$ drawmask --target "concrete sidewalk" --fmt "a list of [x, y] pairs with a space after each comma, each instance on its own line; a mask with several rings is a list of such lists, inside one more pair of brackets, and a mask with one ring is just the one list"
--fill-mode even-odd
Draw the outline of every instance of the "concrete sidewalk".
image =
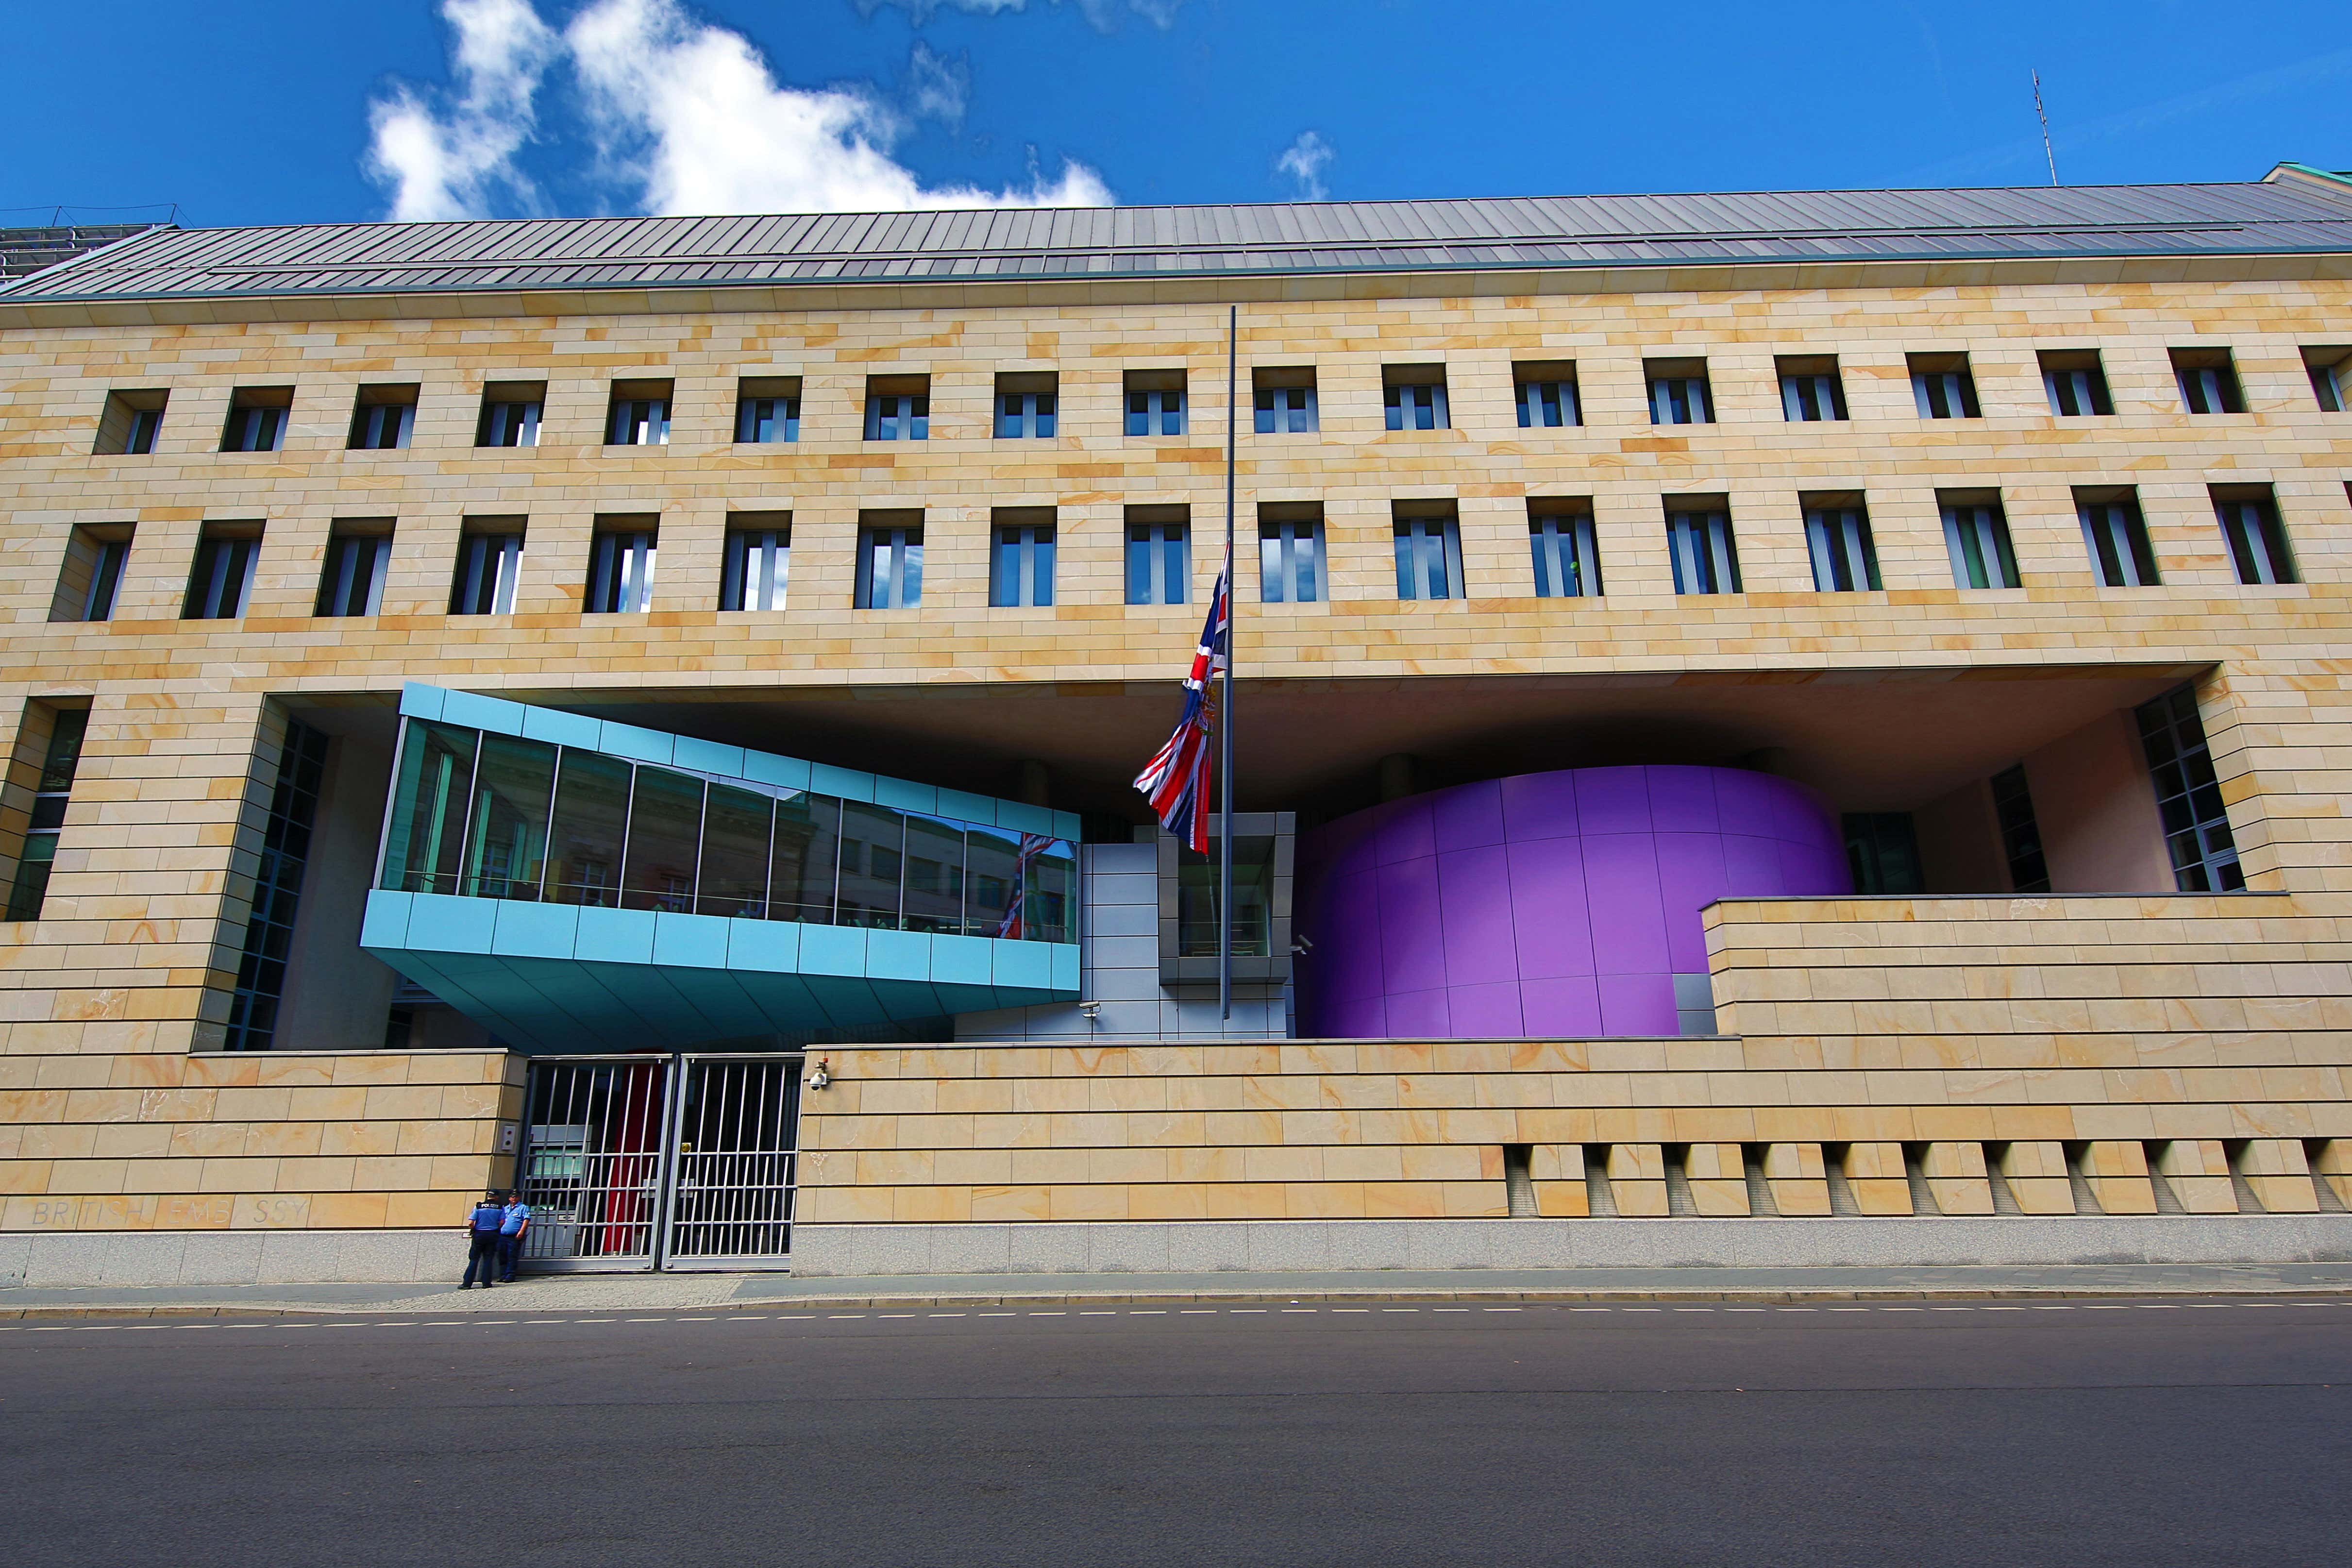
[[1916, 1268], [1619, 1268], [1265, 1273], [946, 1275], [801, 1279], [783, 1274], [649, 1273], [536, 1275], [500, 1289], [461, 1291], [449, 1285], [341, 1283], [254, 1286], [100, 1287], [0, 1289], [0, 1317], [61, 1314], [368, 1314], [739, 1309], [830, 1306], [1276, 1300], [1307, 1301], [1358, 1300], [1874, 1299], [2053, 1295], [2143, 1295], [2352, 1294], [2352, 1263], [2266, 1265], [2144, 1264]]

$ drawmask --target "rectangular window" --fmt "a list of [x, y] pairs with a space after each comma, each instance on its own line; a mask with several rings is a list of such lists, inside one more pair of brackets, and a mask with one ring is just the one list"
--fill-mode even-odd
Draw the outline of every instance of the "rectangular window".
[[929, 416], [929, 377], [869, 377], [867, 391], [865, 434], [866, 440], [919, 440], [928, 438]]
[[884, 806], [845, 801], [841, 804], [842, 850], [836, 921], [843, 926], [899, 930], [906, 842], [906, 818], [899, 813]]
[[260, 861], [255, 876], [253, 900], [224, 1041], [227, 1050], [260, 1050], [272, 1048], [323, 773], [329, 742], [325, 734], [289, 719], [265, 827]]
[[486, 384], [478, 427], [477, 445], [483, 447], [536, 447], [546, 389], [544, 383], [509, 382]]
[[2160, 578], [2141, 511], [2133, 497], [2089, 500], [2077, 493], [2078, 520], [2100, 584], [2112, 588], [2158, 585]]
[[855, 606], [863, 609], [899, 609], [918, 607], [920, 601], [922, 579], [923, 531], [919, 524], [870, 521], [860, 529], [857, 560]]
[[107, 621], [113, 616], [133, 534], [133, 526], [127, 523], [78, 525], [71, 530], [48, 617], [51, 622]]
[[831, 797], [798, 793], [779, 799], [776, 810], [771, 878], [770, 918], [817, 924], [835, 924], [841, 827], [841, 802]]
[[1176, 605], [1189, 602], [1190, 556], [1189, 522], [1180, 509], [1139, 508], [1129, 508], [1127, 513], [1126, 600], [1129, 605]]
[[1967, 353], [1924, 353], [1906, 355], [1918, 415], [1925, 419], [1979, 418], [1982, 414]]
[[289, 387], [236, 388], [224, 430], [220, 449], [225, 452], [249, 453], [276, 452], [283, 447], [293, 390]]
[[2051, 412], [2061, 418], [2112, 415], [2114, 411], [2099, 353], [2095, 351], [2043, 352], [2038, 355]]
[[768, 918], [768, 892], [776, 801], [770, 795], [713, 781], [709, 784], [701, 832], [699, 871], [696, 883], [696, 911], [705, 915], [746, 919]]
[[362, 387], [357, 395], [349, 442], [351, 449], [405, 449], [410, 444], [419, 391], [415, 385]]
[[246, 613], [263, 531], [258, 523], [206, 524], [202, 531], [184, 605], [183, 619], [236, 619]]
[[1398, 596], [1402, 601], [1466, 598], [1457, 522], [1453, 512], [1395, 517], [1393, 533]]
[[1322, 602], [1328, 597], [1325, 582], [1323, 531], [1319, 507], [1307, 503], [1277, 503], [1260, 506], [1261, 601], [1266, 604]]
[[1255, 433], [1262, 434], [1313, 433], [1319, 429], [1315, 372], [1310, 368], [1270, 369], [1253, 370], [1253, 385], [1255, 407]]
[[2212, 493], [2215, 509], [2239, 581], [2242, 584], [2276, 584], [2299, 581], [2276, 505], [2265, 486], [2258, 492], [2233, 487], [2215, 487]]
[[705, 783], [698, 777], [656, 766], [636, 766], [627, 826], [621, 904], [622, 908], [677, 913], [693, 912]]
[[1647, 360], [1644, 364], [1653, 423], [1657, 426], [1715, 423], [1710, 385], [1704, 359]]
[[600, 518], [592, 541], [592, 553], [584, 609], [589, 614], [625, 614], [650, 611], [656, 562], [657, 530], [651, 519], [639, 518]]
[[991, 558], [991, 605], [996, 607], [1051, 606], [1055, 602], [1055, 530], [1049, 512], [1043, 517], [1029, 515], [1031, 509], [998, 509], [992, 530]]
[[2137, 717], [2158, 804], [2159, 815], [2179, 890], [2186, 892], [2231, 891], [2243, 889], [2243, 876], [2192, 688], [2184, 686], [2137, 709]]
[[1804, 506], [1805, 527], [1815, 589], [1820, 592], [1879, 591], [1882, 585], [1870, 524], [1864, 509], [1855, 504], [1808, 504]]
[[392, 531], [389, 524], [340, 524], [331, 535], [314, 613], [322, 617], [366, 616], [378, 615], [392, 547]]
[[739, 444], [774, 444], [798, 442], [800, 430], [802, 384], [799, 377], [784, 378], [743, 378], [740, 383], [734, 440]]
[[486, 732], [481, 734], [473, 783], [472, 807], [466, 832], [465, 871], [461, 889], [465, 895], [534, 902], [541, 898], [546, 873], [546, 858], [558, 748], [544, 742]]
[[42, 760], [5, 919], [11, 921], [39, 920], [87, 729], [88, 710], [28, 704], [24, 713], [28, 726], [46, 714], [49, 732], [40, 750]]
[[2004, 511], [1998, 500], [1947, 500], [1939, 497], [1941, 514], [1955, 584], [1965, 589], [2016, 588], [2021, 585]]
[[1667, 532], [1675, 591], [1679, 595], [1740, 592], [1741, 584], [1732, 523], [1726, 509], [1714, 506], [1668, 510]]
[[1913, 820], [1909, 813], [1864, 813], [1844, 815], [1843, 827], [1856, 893], [1883, 895], [1911, 895], [1926, 891]]
[[772, 611], [784, 609], [790, 562], [790, 513], [744, 513], [730, 517], [727, 532], [719, 607], [723, 611]]
[[1383, 371], [1386, 428], [1390, 430], [1428, 430], [1450, 427], [1444, 374], [1442, 364], [1386, 366]]
[[453, 583], [450, 613], [454, 615], [504, 615], [513, 613], [525, 535], [520, 520], [482, 520], [478, 524], [470, 519], [460, 540]]
[[1185, 373], [1181, 370], [1129, 371], [1123, 376], [1123, 392], [1126, 401], [1125, 433], [1129, 437], [1180, 436], [1186, 433]]
[[2352, 349], [2337, 346], [2304, 348], [2303, 357], [2318, 407], [2324, 412], [2341, 413], [2347, 409], [2347, 365], [2352, 363]]
[[109, 391], [93, 449], [95, 455], [152, 455], [168, 399], [168, 391], [161, 389]]
[[2184, 404], [2190, 415], [2242, 414], [2246, 412], [2231, 354], [2227, 349], [2177, 349], [2170, 351], [2170, 357]]
[[1592, 520], [1588, 507], [1537, 511], [1531, 502], [1529, 521], [1535, 589], [1538, 597], [1597, 596], [1601, 593], [1599, 560]]
[[1990, 783], [2012, 890], [2020, 894], [2044, 893], [2052, 890], [2036, 816], [2024, 770], [2021, 763], [1995, 775]]
[[549, 901], [589, 907], [618, 907], [621, 868], [632, 788], [632, 767], [626, 761], [564, 747], [555, 788], [553, 823], [551, 832]]
[[1519, 362], [1513, 366], [1518, 426], [1522, 428], [1580, 426], [1580, 402], [1574, 362]]
[[1002, 439], [1052, 437], [1056, 432], [1058, 377], [1052, 373], [1000, 374], [995, 380], [995, 437]]
[[467, 812], [481, 734], [471, 729], [410, 718], [402, 727], [392, 808], [387, 816], [379, 885], [393, 891], [453, 894], [458, 893]]
[[648, 446], [667, 444], [673, 384], [667, 381], [619, 381], [613, 384], [605, 444], [614, 446]]
[[1775, 360], [1786, 421], [1794, 423], [1844, 421], [1848, 416], [1838, 363], [1833, 356], [1779, 356]]
[[953, 935], [964, 933], [966, 836], [961, 825], [922, 815], [908, 814], [906, 818], [903, 929], [912, 931]]

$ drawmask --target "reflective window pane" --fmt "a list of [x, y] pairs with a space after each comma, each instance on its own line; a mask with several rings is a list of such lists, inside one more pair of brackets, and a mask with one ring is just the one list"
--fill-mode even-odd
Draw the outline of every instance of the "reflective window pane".
[[680, 913], [692, 911], [703, 794], [702, 780], [660, 768], [637, 767], [628, 832], [623, 907]]
[[771, 830], [775, 803], [769, 795], [715, 783], [710, 784], [702, 830], [700, 869], [696, 896], [696, 910], [706, 915], [756, 919], [765, 916], [771, 857]]
[[838, 924], [894, 930], [899, 927], [905, 818], [896, 810], [863, 803], [845, 802], [843, 805], [841, 871], [839, 879]]
[[904, 930], [960, 935], [963, 931], [964, 865], [964, 830], [961, 825], [932, 817], [910, 815], [906, 821], [904, 875]]
[[1023, 836], [1004, 830], [974, 826], [966, 829], [965, 915], [967, 934], [986, 937], [1018, 936], [1017, 922], [1024, 870], [1020, 858]]
[[838, 864], [842, 803], [831, 797], [803, 793], [776, 802], [770, 918], [819, 924], [835, 924], [836, 872]]
[[632, 771], [626, 762], [566, 747], [559, 773], [551, 850], [552, 874], [548, 895], [551, 902], [616, 908], [619, 901], [619, 872]]
[[468, 841], [465, 892], [469, 896], [536, 900], [541, 893], [557, 752], [553, 745], [488, 733], [483, 736]]
[[450, 894], [457, 892], [464, 826], [478, 732], [471, 729], [412, 719], [407, 723], [383, 865], [383, 886], [395, 890]]
[[1077, 870], [1076, 848], [1072, 842], [1024, 835], [1021, 850], [1025, 860], [1023, 895], [1017, 927], [1003, 934], [1024, 940], [1068, 943], [1076, 941], [1075, 926]]

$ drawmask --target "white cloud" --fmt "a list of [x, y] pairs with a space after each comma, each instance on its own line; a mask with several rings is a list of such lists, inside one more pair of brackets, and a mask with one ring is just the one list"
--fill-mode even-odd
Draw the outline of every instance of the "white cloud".
[[885, 151], [900, 129], [897, 117], [866, 89], [853, 87], [805, 89], [779, 86], [755, 47], [739, 33], [693, 20], [674, 0], [597, 0], [573, 20], [564, 36], [587, 98], [592, 122], [621, 177], [640, 187], [646, 208], [663, 214], [1112, 205], [1111, 194], [1093, 171], [1068, 160], [1050, 184], [1034, 170], [1029, 184], [994, 192], [966, 186], [928, 186]]
[[[389, 216], [401, 220], [450, 219], [484, 216], [494, 190], [503, 186], [528, 199], [531, 190], [512, 162], [533, 131], [535, 93], [556, 48], [556, 37], [526, 0], [442, 0], [441, 16], [456, 36], [452, 51], [456, 91], [427, 96], [402, 83], [370, 105], [372, 140], [365, 164], [371, 176], [392, 189]], [[446, 102], [446, 113], [436, 112], [434, 98]]]
[[970, 89], [970, 68], [964, 56], [950, 60], [934, 52], [919, 37], [914, 44], [908, 64], [905, 91], [911, 112], [919, 118], [937, 118], [951, 125], [960, 124], [964, 115]]
[[1305, 199], [1318, 201], [1325, 199], [1328, 194], [1321, 173], [1336, 158], [1336, 151], [1312, 129], [1303, 132], [1277, 159], [1275, 166], [1278, 172], [1291, 176], [1297, 183], [1299, 193]]
[[[855, 0], [860, 15], [866, 16], [893, 5], [907, 10], [915, 26], [923, 26], [943, 8], [982, 16], [1025, 11], [1029, 0]], [[1143, 18], [1163, 31], [1170, 29], [1185, 0], [1126, 0], [1126, 10]], [[1119, 13], [1118, 0], [1076, 0], [1081, 13], [1096, 29], [1108, 33], [1117, 27]], [[1063, 0], [1049, 0], [1058, 8]]]

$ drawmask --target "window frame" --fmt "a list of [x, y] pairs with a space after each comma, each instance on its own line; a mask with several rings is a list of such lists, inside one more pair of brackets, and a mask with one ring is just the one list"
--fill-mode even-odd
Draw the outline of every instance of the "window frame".
[[860, 610], [898, 611], [919, 608], [921, 602], [924, 536], [924, 525], [919, 521], [866, 521], [860, 522], [854, 607]]
[[1738, 555], [1736, 525], [1727, 501], [1670, 503], [1666, 510], [1667, 540], [1675, 593], [1678, 596], [1707, 596], [1745, 592]]
[[[1392, 535], [1397, 595], [1400, 602], [1432, 602], [1467, 599], [1459, 533], [1458, 510], [1450, 507], [1444, 511], [1420, 510], [1392, 514]], [[1444, 582], [1435, 580], [1442, 572]]]
[[996, 608], [1045, 608], [1055, 604], [1057, 531], [1055, 521], [999, 516], [992, 521], [990, 552], [990, 605]]
[[2210, 493], [2225, 545], [2230, 552], [2236, 579], [2241, 585], [2277, 586], [2301, 582], [2274, 494], [2233, 493], [2235, 487], [2211, 487]]
[[[1955, 586], [1967, 592], [2017, 588], [2022, 586], [2004, 507], [1999, 500], [1953, 500], [1939, 496], [1938, 503]], [[1980, 574], [1988, 579], [1980, 584], [1970, 579]], [[1989, 563], [1985, 553], [1989, 545], [1992, 553]]]
[[739, 513], [730, 518], [725, 537], [719, 609], [724, 613], [771, 613], [783, 610], [787, 606], [791, 549], [791, 513]]
[[1603, 592], [1594, 520], [1589, 506], [1580, 510], [1554, 506], [1539, 511], [1531, 506], [1528, 516], [1532, 571], [1536, 595], [1539, 598], [1600, 597]]
[[1126, 536], [1123, 555], [1126, 603], [1132, 606], [1166, 606], [1191, 604], [1192, 538], [1189, 518], [1138, 516], [1131, 508], [1125, 521]]
[[[394, 534], [389, 525], [342, 525], [331, 530], [313, 614], [318, 618], [356, 618], [379, 615]], [[355, 595], [358, 608], [352, 608]]]
[[515, 611], [520, 568], [527, 550], [527, 524], [517, 519], [512, 527], [467, 525], [462, 528], [453, 574], [449, 614], [453, 616], [512, 615]]
[[1269, 515], [1261, 506], [1258, 527], [1261, 604], [1297, 604], [1328, 603], [1328, 558], [1321, 510]]
[[1802, 504], [1806, 537], [1815, 591], [1824, 593], [1879, 592], [1884, 590], [1867, 507], [1861, 501], [1830, 501], [1805, 500]]
[[658, 521], [600, 520], [592, 535], [592, 551], [583, 605], [583, 615], [625, 615], [649, 613], [653, 607], [658, 546]]
[[[2075, 500], [2079, 522], [2098, 586], [2108, 588], [2139, 588], [2163, 585], [2160, 569], [2137, 495], [2089, 498], [2077, 493]], [[2104, 513], [2095, 521], [2094, 509]]]

